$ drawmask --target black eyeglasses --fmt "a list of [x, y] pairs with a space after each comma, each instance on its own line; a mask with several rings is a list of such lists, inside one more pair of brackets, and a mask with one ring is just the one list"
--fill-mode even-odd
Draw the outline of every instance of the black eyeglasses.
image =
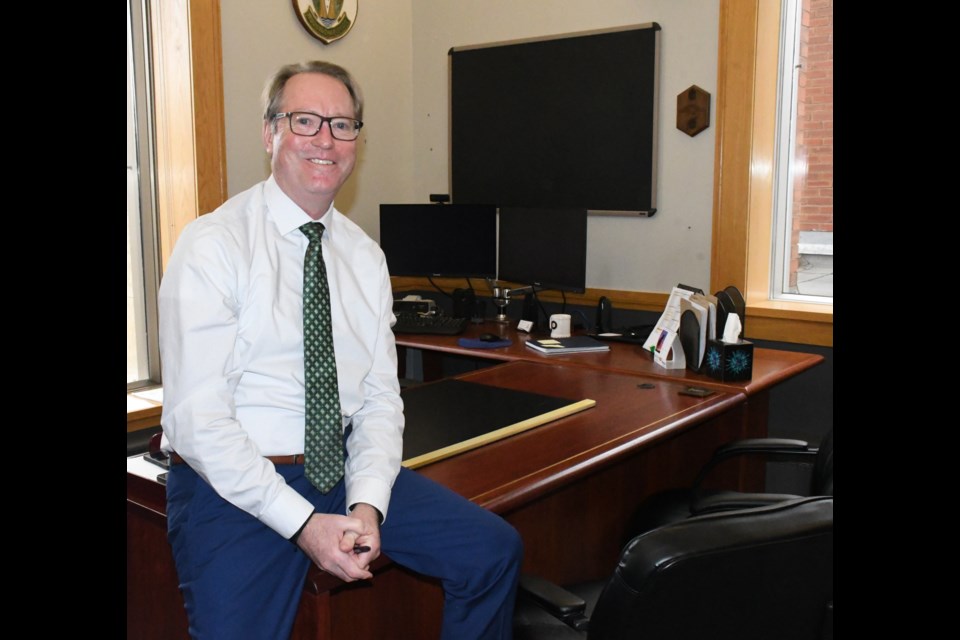
[[351, 118], [337, 116], [333, 117], [328, 117], [309, 112], [287, 112], [276, 114], [273, 119], [288, 118], [290, 123], [290, 129], [294, 134], [302, 136], [314, 136], [318, 133], [324, 122], [328, 122], [331, 135], [336, 139], [344, 141], [351, 141], [356, 140], [363, 125], [362, 121]]

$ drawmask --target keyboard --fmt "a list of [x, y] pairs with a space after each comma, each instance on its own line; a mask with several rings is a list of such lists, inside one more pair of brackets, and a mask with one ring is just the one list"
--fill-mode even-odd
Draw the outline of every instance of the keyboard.
[[397, 321], [393, 328], [393, 333], [412, 334], [424, 334], [457, 335], [464, 331], [468, 323], [468, 318], [456, 318], [448, 316], [435, 316], [403, 313], [397, 315]]

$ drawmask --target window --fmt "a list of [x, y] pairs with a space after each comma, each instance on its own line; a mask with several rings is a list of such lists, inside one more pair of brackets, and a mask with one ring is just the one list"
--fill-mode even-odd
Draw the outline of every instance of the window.
[[[787, 252], [775, 246], [776, 229], [782, 224], [775, 214], [774, 199], [783, 197], [777, 189], [776, 168], [778, 135], [784, 130], [778, 127], [778, 107], [781, 28], [786, 11], [782, 11], [781, 3], [762, 0], [720, 0], [713, 234], [711, 265], [711, 290], [719, 290], [731, 284], [743, 290], [747, 305], [745, 329], [747, 338], [825, 346], [833, 346], [833, 297], [822, 297], [820, 303], [796, 296], [773, 296], [778, 287], [774, 266], [778, 251]], [[832, 32], [832, 0], [824, 0], [829, 8], [825, 12]], [[790, 225], [798, 224], [799, 217], [794, 209]], [[810, 7], [820, 1], [811, 0]]]
[[138, 388], [159, 380], [159, 359], [156, 326], [156, 292], [158, 283], [156, 223], [154, 213], [156, 209], [153, 152], [152, 114], [150, 106], [149, 44], [143, 7], [139, 3], [129, 0], [127, 6], [127, 301], [127, 389]]
[[202, 213], [211, 211], [224, 201], [227, 194], [223, 106], [222, 57], [219, 0], [187, 0], [180, 2], [128, 0], [128, 151], [128, 266], [128, 431], [158, 424], [157, 412], [143, 414], [131, 400], [133, 390], [144, 389], [137, 397], [152, 396], [148, 388], [160, 382], [161, 366], [158, 354], [156, 323], [156, 293], [164, 267], [182, 228]]
[[829, 302], [833, 296], [833, 90], [833, 41], [832, 0], [783, 0], [780, 42], [780, 69], [774, 202], [774, 252], [771, 294], [773, 299]]

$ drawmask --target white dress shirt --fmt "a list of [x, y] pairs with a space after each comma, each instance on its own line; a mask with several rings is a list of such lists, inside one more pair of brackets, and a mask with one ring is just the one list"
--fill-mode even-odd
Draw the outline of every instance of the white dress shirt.
[[[164, 449], [175, 451], [223, 497], [289, 539], [313, 512], [313, 506], [282, 479], [266, 456], [304, 452], [304, 407], [302, 307], [303, 262], [308, 240], [298, 228], [312, 219], [282, 192], [272, 177], [230, 199], [215, 211], [192, 222], [182, 232], [164, 274], [159, 294], [160, 336], [164, 394], [162, 421]], [[328, 277], [340, 400], [345, 425], [352, 423], [345, 474], [347, 506], [362, 502], [373, 505], [386, 517], [390, 494], [402, 457], [403, 407], [399, 392], [391, 285], [382, 249], [358, 226], [332, 207], [320, 220], [325, 226], [321, 247]]]

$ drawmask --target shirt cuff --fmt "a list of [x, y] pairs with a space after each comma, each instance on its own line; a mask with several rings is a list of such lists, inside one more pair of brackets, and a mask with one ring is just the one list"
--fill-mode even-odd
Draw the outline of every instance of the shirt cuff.
[[388, 509], [392, 487], [380, 480], [369, 478], [354, 479], [348, 483], [346, 489], [346, 503], [348, 507], [348, 515], [356, 504], [361, 503], [369, 504], [379, 511], [382, 525], [388, 515]]
[[290, 542], [296, 545], [299, 537], [305, 528], [310, 519], [317, 511], [313, 511], [307, 518], [298, 530], [289, 538]]
[[290, 539], [303, 525], [315, 509], [313, 504], [288, 485], [284, 485], [283, 490], [267, 509], [260, 515], [259, 520], [286, 539]]

